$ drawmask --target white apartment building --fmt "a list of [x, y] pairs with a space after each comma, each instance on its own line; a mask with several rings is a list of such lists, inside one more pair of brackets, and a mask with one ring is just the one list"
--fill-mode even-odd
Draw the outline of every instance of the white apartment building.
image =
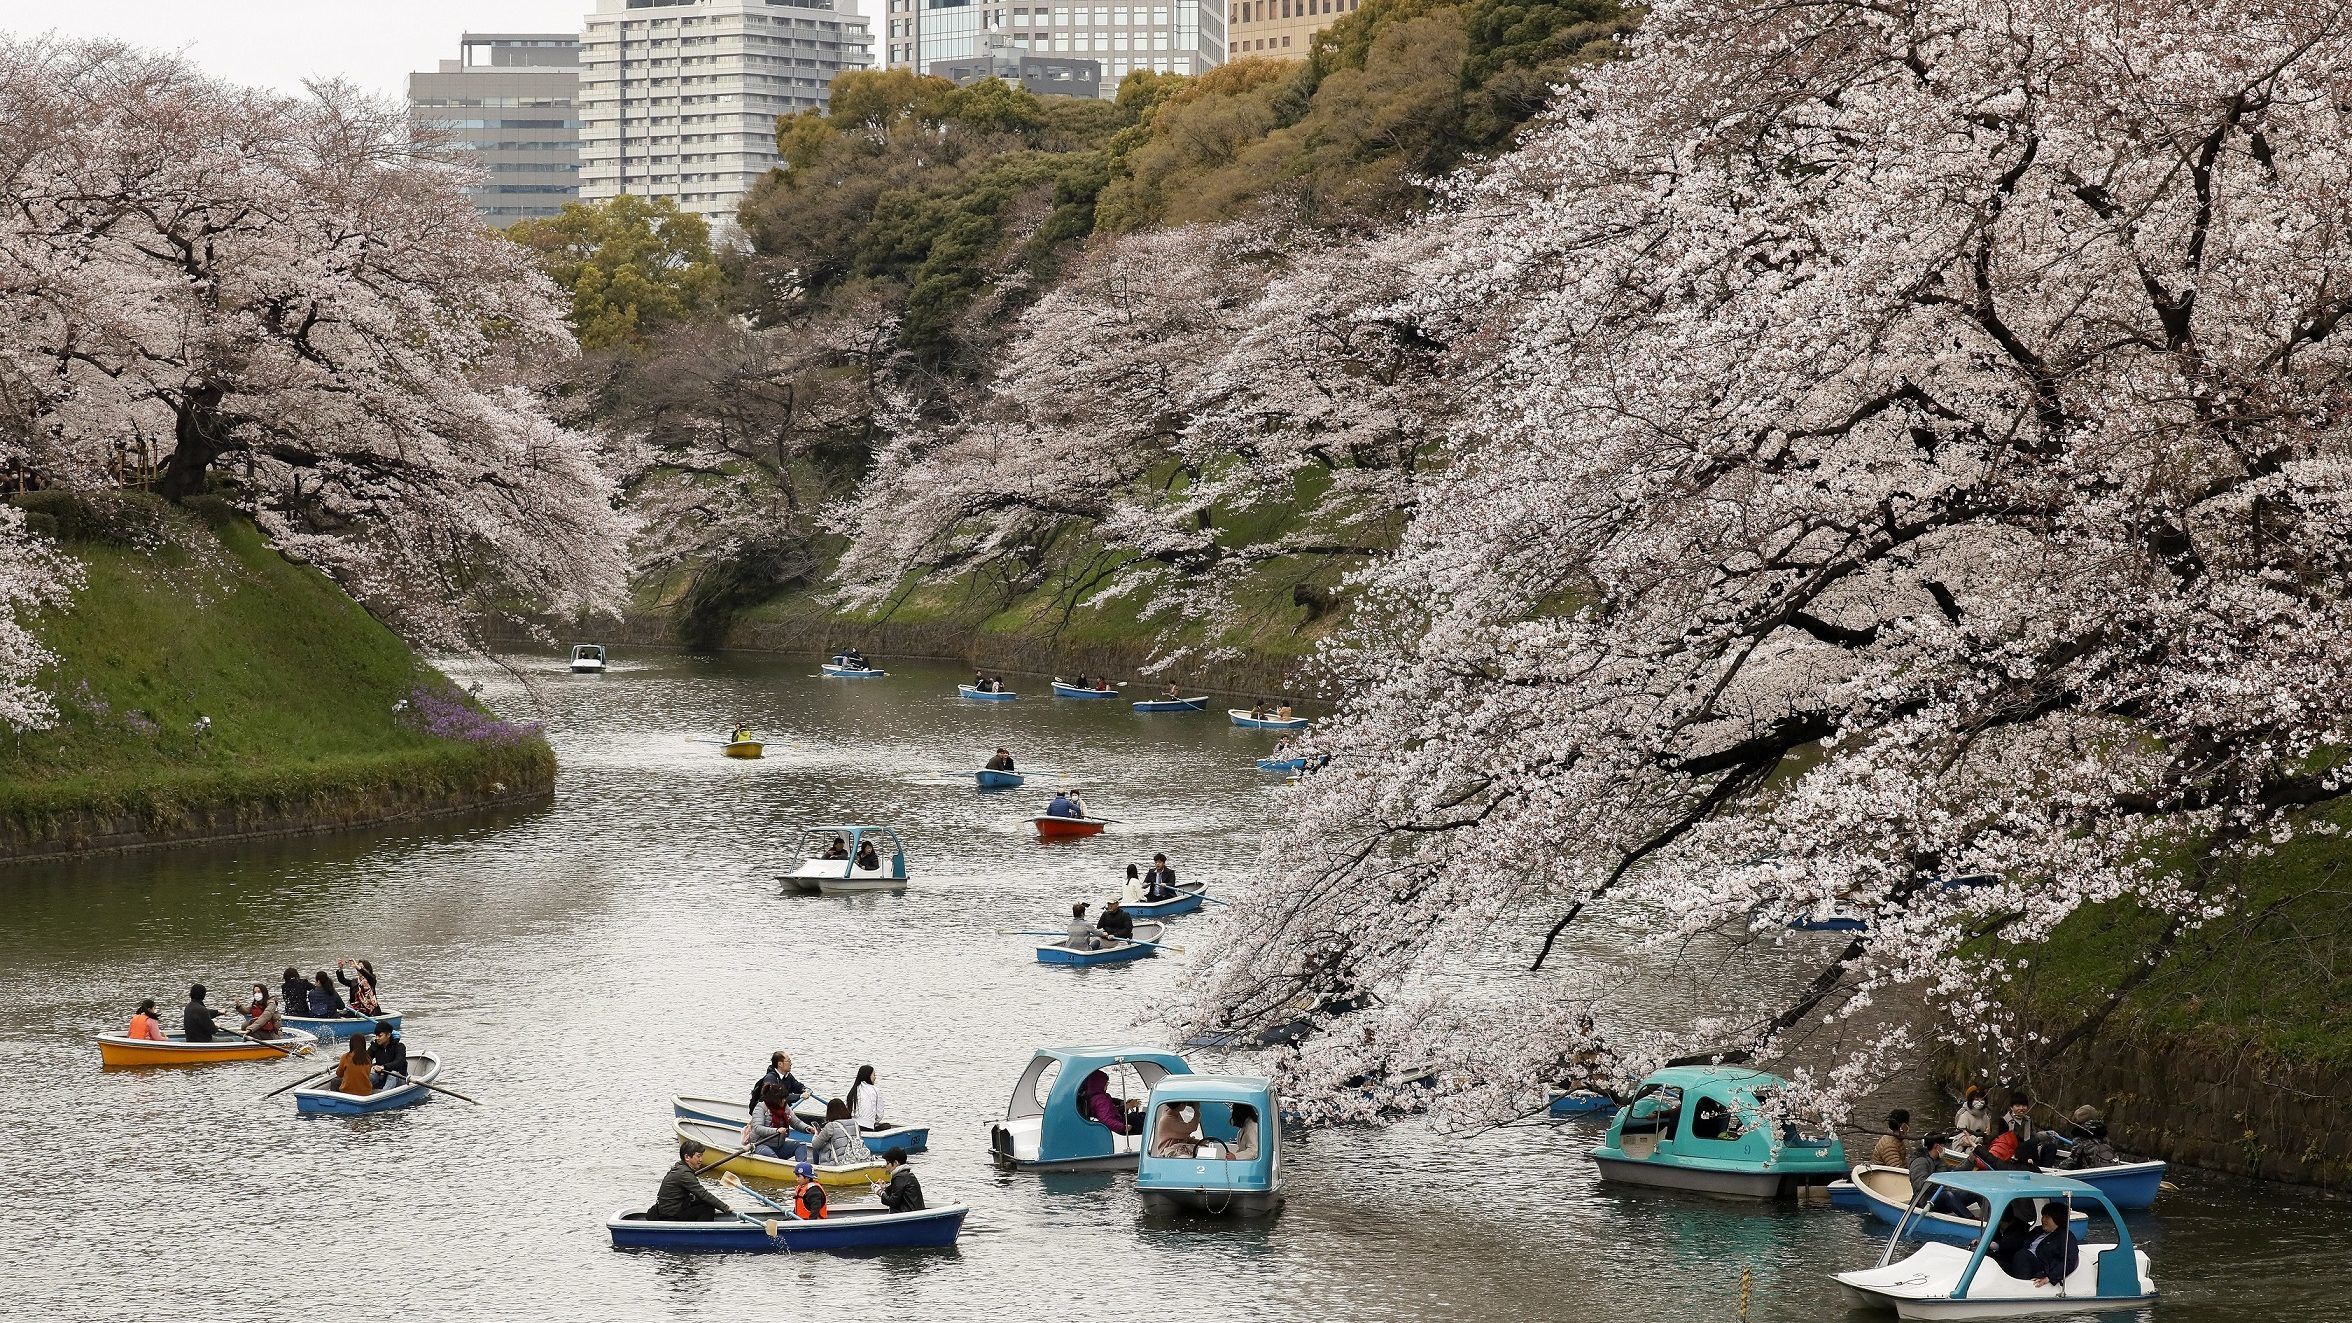
[[586, 17], [579, 53], [580, 195], [587, 202], [624, 194], [669, 198], [718, 227], [733, 223], [738, 202], [779, 159], [774, 137], [777, 117], [826, 105], [832, 78], [842, 71], [871, 67], [872, 39], [865, 18], [828, 0], [597, 0], [597, 10]]
[[1148, 3], [1077, 4], [997, 0], [883, 0], [885, 65], [927, 73], [944, 72], [935, 66], [985, 55], [990, 46], [1007, 41], [1014, 52], [1033, 56], [1093, 60], [1101, 66], [1100, 95], [1115, 97], [1118, 81], [1137, 69], [1190, 75], [1202, 73], [1226, 61], [1225, 0], [1158, 0]]

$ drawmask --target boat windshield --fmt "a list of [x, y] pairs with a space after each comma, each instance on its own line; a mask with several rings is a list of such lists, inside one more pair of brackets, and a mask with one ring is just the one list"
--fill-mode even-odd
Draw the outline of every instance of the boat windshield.
[[1256, 1161], [1261, 1155], [1263, 1142], [1259, 1110], [1251, 1104], [1178, 1099], [1161, 1104], [1152, 1122], [1152, 1157], [1243, 1162]]

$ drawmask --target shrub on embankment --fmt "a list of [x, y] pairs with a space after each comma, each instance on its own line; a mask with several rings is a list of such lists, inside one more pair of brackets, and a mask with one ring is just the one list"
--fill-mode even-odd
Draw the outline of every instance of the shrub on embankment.
[[35, 617], [34, 631], [59, 659], [42, 678], [57, 700], [57, 722], [46, 730], [0, 733], [0, 860], [101, 848], [354, 826], [545, 795], [552, 787], [553, 757], [537, 730], [484, 718], [452, 723], [450, 709], [477, 710], [323, 574], [278, 555], [250, 522], [201, 499], [182, 509], [136, 494], [95, 497], [39, 493], [15, 499], [84, 566], [85, 582], [68, 604]]

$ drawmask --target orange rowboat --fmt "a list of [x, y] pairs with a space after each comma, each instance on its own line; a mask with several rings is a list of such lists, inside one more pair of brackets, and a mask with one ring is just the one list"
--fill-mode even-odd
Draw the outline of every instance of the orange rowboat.
[[107, 1033], [97, 1036], [103, 1067], [193, 1066], [235, 1061], [278, 1059], [290, 1054], [305, 1054], [318, 1043], [315, 1035], [301, 1030], [288, 1029], [278, 1037], [260, 1042], [229, 1036], [212, 1042], [189, 1043], [177, 1034], [161, 1040], [131, 1038], [128, 1034]]
[[1039, 837], [1063, 837], [1088, 836], [1101, 833], [1108, 824], [1107, 820], [1053, 816], [1040, 816], [1031, 820]]

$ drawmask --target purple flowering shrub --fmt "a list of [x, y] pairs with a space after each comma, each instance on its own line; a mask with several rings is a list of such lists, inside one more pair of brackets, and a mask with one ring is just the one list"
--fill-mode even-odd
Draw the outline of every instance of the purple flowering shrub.
[[395, 705], [395, 720], [400, 726], [438, 738], [475, 743], [514, 744], [541, 734], [541, 722], [509, 722], [468, 703], [462, 696], [444, 688], [420, 684], [413, 687], [407, 699]]

